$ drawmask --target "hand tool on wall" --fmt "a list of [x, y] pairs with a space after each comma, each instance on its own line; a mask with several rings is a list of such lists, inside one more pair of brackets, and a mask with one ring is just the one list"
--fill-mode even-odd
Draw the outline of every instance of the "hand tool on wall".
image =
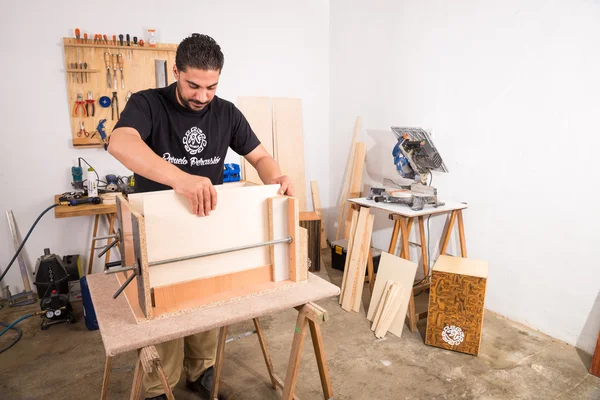
[[113, 53], [112, 56], [112, 61], [114, 73], [113, 82], [113, 90], [117, 90], [118, 86], [117, 71], [117, 55]]
[[110, 71], [110, 54], [107, 52], [104, 53], [104, 58], [105, 64], [107, 71], [107, 80], [108, 88], [112, 88], [111, 76]]
[[116, 46], [116, 35], [113, 34], [112, 37], [112, 45], [115, 46]]
[[80, 29], [78, 28], [75, 29], [76, 43], [80, 44]]
[[[88, 94], [86, 102], [86, 111], [89, 117], [90, 116], [95, 116], [95, 100], [93, 99], [93, 95], [91, 91], [88, 91]], [[91, 111], [90, 113], [90, 109], [91, 107]]]
[[85, 101], [83, 100], [83, 96], [80, 92], [78, 95], [77, 93], [77, 100], [76, 100], [73, 112], [73, 117], [77, 117], [79, 108], [81, 107], [82, 113], [84, 117], [87, 117], [87, 112], [85, 106]]
[[106, 121], [106, 119], [103, 119], [99, 121], [99, 122], [96, 129], [98, 133], [99, 133], [101, 138], [104, 143], [104, 149], [107, 150], [108, 144], [107, 137], [104, 124]]
[[106, 108], [110, 107], [111, 103], [111, 102], [110, 98], [106, 96], [102, 96], [99, 100], [99, 105], [104, 108]]
[[79, 137], [86, 136], [84, 137], [89, 137], [89, 132], [86, 131], [84, 126], [84, 122], [80, 122], [80, 129], [77, 133], [77, 136]]
[[123, 42], [124, 36], [123, 34], [119, 34], [119, 45], [122, 46], [123, 46]]
[[120, 116], [119, 113], [118, 99], [116, 91], [113, 91], [113, 96], [111, 100], [111, 108], [112, 120], [115, 120], [115, 115], [114, 110], [115, 112], [115, 107], [116, 105], [116, 110], [117, 118], [118, 120]]
[[[79, 74], [76, 70], [74, 73], [75, 74], [76, 82], [79, 83]], [[78, 68], [78, 65], [76, 61], [75, 63], [72, 64], [75, 70], [79, 69]]]
[[133, 39], [133, 45], [136, 46], [138, 45], [138, 40], [137, 36], [134, 36]]
[[105, 33], [103, 36], [104, 42], [104, 44], [108, 46], [109, 45], [108, 41], [108, 37]]
[[[126, 42], [128, 47], [132, 46], [131, 45], [130, 42], [130, 35], [128, 34], [126, 34]], [[131, 51], [132, 50], [128, 49], [128, 58], [131, 59]]]
[[122, 54], [119, 53], [117, 56], [119, 67], [121, 74], [121, 88], [124, 89], [125, 89], [124, 79], [123, 74], [123, 63]]
[[84, 43], [87, 44], [88, 44], [88, 34], [86, 33], [84, 33]]
[[[88, 80], [88, 74], [86, 71], [84, 74], [85, 77], [85, 81], [87, 84]], [[87, 66], [88, 66], [87, 62], [84, 62], [83, 65], [84, 70], [87, 70]]]
[[144, 45], [144, 40], [140, 40], [139, 43], [140, 47], [143, 47]]

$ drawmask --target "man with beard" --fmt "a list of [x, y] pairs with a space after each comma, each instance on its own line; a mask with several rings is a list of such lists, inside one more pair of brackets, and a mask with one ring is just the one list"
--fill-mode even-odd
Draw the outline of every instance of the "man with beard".
[[[170, 189], [187, 197], [190, 202], [191, 212], [200, 216], [206, 216], [217, 207], [217, 194], [213, 186], [223, 182], [224, 160], [229, 147], [242, 156], [256, 169], [264, 184], [281, 184], [280, 193], [293, 196], [293, 187], [290, 178], [282, 174], [279, 166], [261, 144], [242, 113], [230, 102], [215, 95], [224, 62], [224, 57], [219, 45], [208, 35], [194, 34], [181, 42], [177, 49], [173, 71], [176, 82], [164, 88], [143, 90], [132, 95], [122, 113], [110, 137], [108, 152], [134, 173], [136, 193]], [[209, 395], [213, 381], [218, 329], [167, 342], [156, 346], [164, 366], [166, 376], [171, 389], [177, 384], [183, 367], [186, 375], [188, 389]], [[145, 399], [167, 399], [158, 378], [144, 375]]]

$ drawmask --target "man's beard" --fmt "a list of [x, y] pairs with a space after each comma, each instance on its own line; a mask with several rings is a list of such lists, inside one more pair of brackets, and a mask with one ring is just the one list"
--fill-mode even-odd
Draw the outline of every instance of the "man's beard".
[[194, 108], [193, 109], [192, 104], [197, 107], [204, 106], [205, 106], [209, 103], [208, 102], [204, 103], [199, 102], [195, 100], [189, 100], [184, 98], [181, 93], [180, 87], [180, 83], [178, 82], [177, 81], [176, 88], [177, 96], [184, 107], [192, 111], [200, 111], [204, 108]]

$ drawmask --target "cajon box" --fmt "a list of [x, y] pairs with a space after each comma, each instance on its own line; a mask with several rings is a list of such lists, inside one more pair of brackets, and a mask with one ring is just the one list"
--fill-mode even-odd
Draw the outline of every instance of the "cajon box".
[[432, 272], [427, 323], [425, 343], [429, 345], [473, 355], [478, 355], [480, 347], [484, 310], [485, 295], [488, 271], [488, 264], [484, 261], [441, 255], [434, 266]]

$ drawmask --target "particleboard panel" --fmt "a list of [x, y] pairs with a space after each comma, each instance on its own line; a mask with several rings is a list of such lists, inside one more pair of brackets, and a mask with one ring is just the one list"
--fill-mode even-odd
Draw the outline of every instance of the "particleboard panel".
[[[252, 129], [268, 153], [275, 158], [276, 156], [274, 150], [272, 101], [270, 97], [238, 97], [237, 106], [247, 119]], [[242, 167], [244, 180], [258, 184], [263, 184], [256, 170], [244, 159], [242, 159]]]
[[[143, 201], [149, 262], [159, 261], [264, 242], [268, 240], [268, 198], [277, 196], [278, 185], [266, 185], [230, 188], [215, 187], [217, 191], [217, 207], [209, 216], [199, 217], [190, 213], [188, 199], [171, 191], [145, 196]], [[152, 287], [166, 285], [206, 277], [225, 274], [270, 264], [269, 248], [265, 246], [174, 263], [150, 267], [150, 282]], [[281, 222], [287, 215], [275, 216], [274, 221]]]
[[372, 296], [367, 315], [368, 320], [373, 321], [375, 311], [384, 291], [387, 281], [397, 282], [400, 287], [401, 297], [401, 303], [395, 317], [387, 330], [400, 338], [404, 325], [416, 272], [418, 267], [418, 264], [396, 256], [386, 252], [382, 251]]
[[429, 345], [478, 356], [480, 346], [487, 279], [487, 262], [441, 255], [435, 265], [432, 272], [427, 323], [425, 343]]
[[301, 99], [289, 98], [273, 98], [273, 128], [275, 140], [275, 148], [276, 158], [284, 175], [288, 175], [292, 181], [295, 192], [294, 196], [299, 200], [299, 211], [306, 211], [306, 186], [305, 173], [304, 150], [303, 129], [302, 106]]
[[[134, 93], [141, 90], [156, 87], [155, 70], [155, 60], [159, 59], [167, 61], [167, 84], [173, 83], [174, 79], [171, 70], [175, 62], [176, 44], [158, 44], [156, 48], [128, 46], [112, 45], [112, 39], [110, 45], [93, 44], [93, 33], [92, 38], [88, 38], [88, 43], [83, 43], [83, 38], [78, 45], [76, 38], [63, 38], [63, 43], [66, 80], [72, 141], [74, 147], [79, 148], [99, 147], [103, 146], [98, 132], [93, 136], [100, 120], [106, 119], [105, 126], [106, 135], [110, 135], [117, 120], [116, 109], [114, 119], [110, 108], [102, 108], [99, 104], [100, 97], [106, 96], [112, 99], [114, 90], [116, 91], [119, 105], [119, 113], [124, 109], [128, 92]], [[82, 94], [84, 102], [88, 97], [88, 91], [92, 92], [95, 108], [94, 116], [83, 116], [80, 108], [77, 118], [73, 116], [77, 95]], [[114, 70], [112, 58], [113, 54], [122, 54], [124, 87], [121, 80], [121, 72], [117, 64], [117, 89], [114, 89]], [[108, 88], [107, 71], [104, 56], [108, 52], [110, 56], [110, 70], [112, 86]], [[84, 123], [85, 130], [89, 133], [89, 137], [76, 135], [80, 130], [80, 122]], [[87, 74], [82, 76], [79, 64], [87, 63]], [[72, 68], [73, 63], [77, 64], [77, 69]]]

